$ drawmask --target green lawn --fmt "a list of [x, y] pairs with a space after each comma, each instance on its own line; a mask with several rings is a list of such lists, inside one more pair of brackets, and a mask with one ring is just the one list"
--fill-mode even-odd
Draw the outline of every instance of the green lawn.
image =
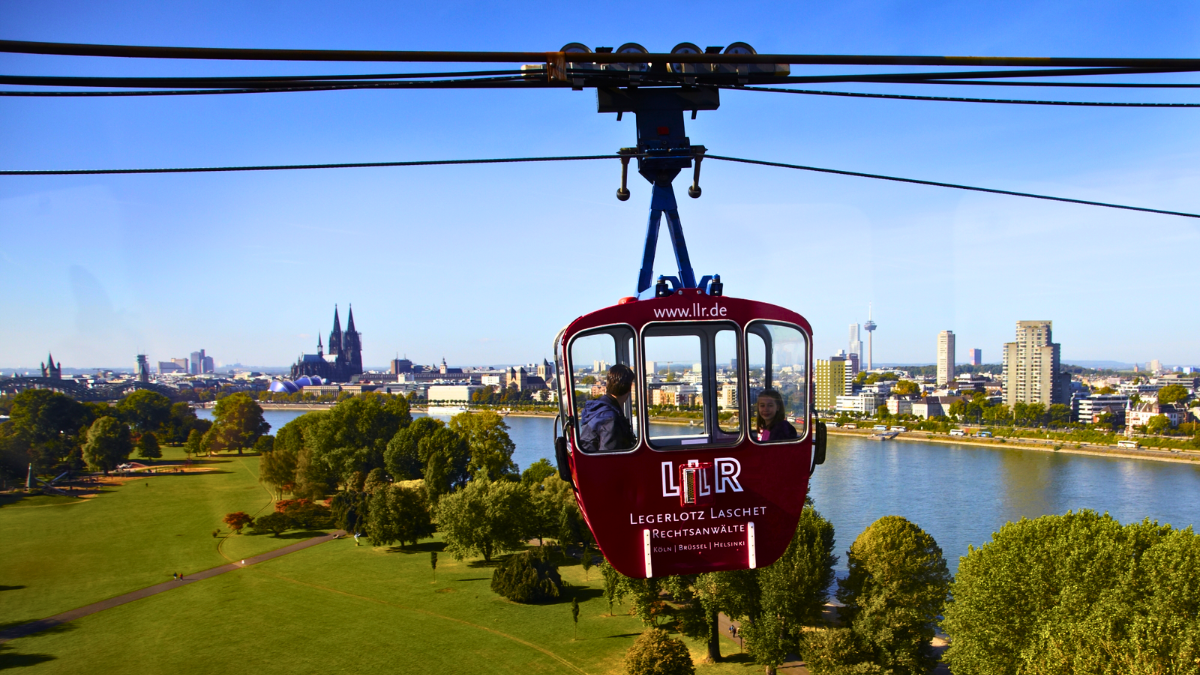
[[[110, 488], [93, 499], [83, 500], [50, 495], [24, 498], [0, 495], [0, 589], [0, 626], [39, 619], [171, 579], [172, 572], [191, 573], [227, 563], [217, 546], [230, 558], [238, 559], [293, 543], [300, 539], [242, 535], [214, 540], [211, 530], [220, 527], [227, 533], [220, 519], [228, 512], [245, 511], [252, 514], [269, 506], [270, 496], [257, 481], [257, 456], [209, 458], [210, 473], [157, 475]], [[164, 461], [183, 459], [181, 449], [164, 447]]]
[[[429, 566], [429, 550], [442, 548], [437, 540], [404, 550], [354, 546], [353, 540], [338, 540], [103, 612], [52, 631], [12, 641], [0, 655], [0, 667], [25, 665], [40, 673], [214, 673], [247, 672], [325, 673], [395, 671], [409, 673], [620, 673], [624, 652], [644, 626], [621, 607], [610, 617], [597, 573], [586, 583], [580, 565], [561, 568], [581, 604], [578, 640], [573, 639], [569, 596], [554, 604], [530, 606], [512, 603], [489, 591], [491, 570], [479, 561], [455, 561], [442, 553], [435, 584]], [[700, 673], [758, 673], [761, 667], [741, 660], [699, 668]], [[702, 645], [690, 642], [694, 657], [702, 656]], [[736, 646], [724, 639], [724, 651], [736, 653]]]
[[[95, 614], [0, 646], [0, 667], [39, 673], [209, 673], [254, 672], [323, 673], [390, 671], [428, 673], [623, 673], [622, 656], [644, 626], [620, 605], [610, 617], [597, 569], [587, 579], [577, 562], [560, 569], [571, 593], [553, 604], [533, 606], [514, 604], [490, 592], [491, 567], [478, 560], [457, 561], [441, 553], [436, 584], [429, 566], [429, 551], [443, 548], [439, 537], [407, 549], [356, 547], [352, 539], [338, 540]], [[191, 475], [161, 475], [128, 483], [85, 502], [62, 497], [0, 498], [0, 628], [27, 622], [170, 579], [171, 572], [192, 573], [299, 541], [310, 533], [291, 533], [282, 537], [244, 535], [215, 539], [210, 534], [225, 513], [240, 510], [253, 514], [269, 507], [270, 497], [256, 481], [257, 457], [214, 457], [215, 473]], [[702, 674], [762, 672], [723, 639], [723, 651], [734, 658], [719, 665], [697, 667]], [[570, 594], [582, 603], [578, 639], [571, 637]], [[705, 653], [700, 642], [688, 641], [696, 659]], [[167, 460], [179, 450], [166, 448]]]

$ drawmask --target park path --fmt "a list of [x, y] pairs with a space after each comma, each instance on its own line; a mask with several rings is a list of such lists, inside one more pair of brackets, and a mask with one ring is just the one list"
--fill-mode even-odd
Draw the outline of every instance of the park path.
[[109, 609], [213, 577], [264, 562], [333, 540], [335, 536], [339, 537], [345, 535], [344, 531], [338, 530], [329, 534], [316, 537], [239, 561], [206, 570], [187, 576], [181, 580], [174, 580], [154, 585], [43, 619], [14, 627], [0, 633], [0, 644], [35, 633]]

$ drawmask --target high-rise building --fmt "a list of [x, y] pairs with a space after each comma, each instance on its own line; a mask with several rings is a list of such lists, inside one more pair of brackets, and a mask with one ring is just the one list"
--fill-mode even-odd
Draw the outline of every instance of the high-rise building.
[[955, 337], [952, 331], [939, 332], [937, 344], [937, 384], [941, 386], [953, 382], [955, 378]]
[[971, 349], [971, 365], [976, 366], [982, 365], [981, 349], [977, 348]]
[[209, 356], [204, 356], [202, 360], [202, 367], [201, 369], [203, 374], [211, 374], [215, 372], [215, 363], [213, 357]]
[[142, 383], [149, 383], [150, 375], [150, 368], [147, 355], [143, 354], [138, 354], [136, 359], [137, 375], [138, 381]]
[[413, 366], [411, 360], [398, 358], [391, 361], [391, 374], [409, 373], [413, 371]]
[[849, 345], [848, 354], [854, 356], [854, 361], [855, 373], [857, 373], [859, 366], [863, 360], [863, 344], [861, 340], [860, 325], [856, 323], [849, 325]]
[[835, 356], [827, 360], [817, 360], [815, 371], [816, 394], [815, 405], [817, 409], [831, 411], [836, 408], [837, 397], [847, 394], [847, 362], [844, 356]]
[[593, 360], [593, 373], [598, 374], [596, 375], [606, 374], [609, 368], [609, 364], [603, 360]]
[[202, 349], [191, 353], [190, 360], [189, 374], [196, 375], [203, 374], [203, 360], [205, 357], [205, 350]]
[[1021, 401], [1026, 404], [1041, 403], [1046, 406], [1069, 403], [1070, 375], [1060, 372], [1060, 345], [1052, 342], [1052, 321], [1017, 321], [1016, 341], [1004, 344], [1003, 367], [1004, 403], [1010, 407]]
[[1160, 374], [1163, 370], [1161, 362], [1157, 359], [1152, 359], [1148, 365], [1148, 369], [1151, 373], [1156, 374]]

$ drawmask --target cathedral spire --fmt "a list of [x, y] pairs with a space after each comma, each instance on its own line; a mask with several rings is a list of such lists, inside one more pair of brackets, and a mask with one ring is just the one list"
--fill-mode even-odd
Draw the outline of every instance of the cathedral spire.
[[347, 332], [354, 333], [355, 331], [354, 321], [352, 307], [352, 303], [349, 307], [348, 321], [347, 328]]
[[332, 356], [336, 356], [342, 351], [343, 341], [343, 336], [337, 307], [335, 303], [335, 311], [333, 328], [330, 334], [328, 345], [328, 353]]
[[318, 335], [318, 356], [323, 356], [323, 350], [322, 339], [320, 335]]

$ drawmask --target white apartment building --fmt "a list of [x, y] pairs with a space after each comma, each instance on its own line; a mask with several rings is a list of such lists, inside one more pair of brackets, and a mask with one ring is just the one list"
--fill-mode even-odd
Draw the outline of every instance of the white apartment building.
[[937, 384], [940, 386], [955, 381], [955, 337], [952, 331], [947, 330], [939, 332], [937, 346]]
[[837, 396], [835, 410], [839, 412], [846, 412], [873, 415], [880, 406], [884, 405], [885, 396], [877, 393], [863, 391], [854, 395], [843, 395]]
[[1052, 321], [1017, 321], [1016, 342], [1005, 343], [1003, 353], [1004, 403], [1012, 408], [1017, 402], [1030, 403], [1041, 403], [1046, 406], [1059, 403], [1069, 403], [1069, 375], [1060, 372], [1060, 345], [1052, 342]]

